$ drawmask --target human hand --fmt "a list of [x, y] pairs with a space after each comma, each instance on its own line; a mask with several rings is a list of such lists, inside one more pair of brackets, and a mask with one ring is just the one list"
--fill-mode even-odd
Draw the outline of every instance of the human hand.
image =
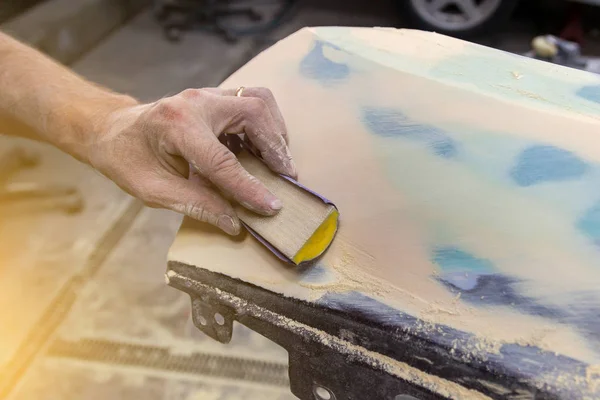
[[186, 90], [174, 96], [161, 99], [153, 103], [122, 108], [112, 112], [101, 126], [102, 131], [87, 147], [87, 161], [94, 167], [130, 194], [142, 200], [147, 206], [167, 208], [218, 227], [233, 236], [240, 232], [240, 222], [229, 200], [235, 201], [253, 211], [263, 215], [275, 215], [282, 207], [282, 203], [257, 179], [249, 174], [240, 164], [235, 156], [218, 138], [222, 134], [245, 134], [260, 152], [264, 160], [272, 170], [295, 178], [297, 174], [287, 143], [288, 139], [284, 120], [271, 92], [264, 88], [245, 88], [240, 97], [235, 96], [236, 91], [213, 88]]

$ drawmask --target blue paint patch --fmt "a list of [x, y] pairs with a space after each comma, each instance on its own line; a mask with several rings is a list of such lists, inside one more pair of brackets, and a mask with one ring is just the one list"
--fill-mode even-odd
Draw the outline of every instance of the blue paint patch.
[[[533, 345], [503, 344], [498, 351], [486, 352], [485, 347], [478, 352], [475, 360], [470, 350], [479, 339], [474, 335], [440, 324], [423, 321], [358, 292], [328, 293], [317, 302], [324, 307], [341, 312], [353, 321], [367, 325], [370, 330], [379, 328], [397, 338], [393, 345], [380, 341], [374, 341], [360, 334], [345, 335], [349, 341], [416, 366], [423, 357], [436, 361], [432, 353], [441, 354], [445, 363], [451, 359], [445, 354], [450, 354], [452, 359], [473, 361], [484, 360], [485, 369], [496, 376], [511, 376], [518, 377], [522, 380], [533, 380], [543, 376], [547, 377], [547, 382], [552, 383], [564, 378], [566, 372], [572, 376], [573, 381], [566, 385], [564, 392], [560, 391], [561, 398], [579, 398], [581, 393], [587, 393], [585, 378], [588, 364], [550, 351], [545, 351]], [[554, 310], [543, 306], [537, 310], [534, 306], [528, 310], [532, 314], [545, 316], [563, 323], [572, 324], [581, 330], [596, 349], [600, 341], [597, 333], [600, 326], [600, 309], [585, 307], [577, 312], [577, 318], [571, 312]], [[488, 283], [498, 284], [498, 292], [507, 291], [509, 295], [502, 299], [503, 304], [511, 299], [522, 305], [528, 303], [519, 298], [512, 298], [514, 280], [500, 275], [490, 279]], [[578, 298], [576, 304], [589, 304], [593, 299]], [[474, 293], [468, 294], [462, 293], [461, 300], [470, 300], [470, 296], [480, 295]], [[485, 283], [483, 289], [489, 286]]]
[[303, 59], [300, 64], [300, 71], [303, 76], [307, 78], [319, 81], [321, 84], [326, 85], [339, 82], [344, 80], [350, 75], [350, 68], [346, 64], [334, 62], [326, 57], [323, 51], [325, 46], [338, 50], [340, 49], [335, 46], [316, 40], [313, 48]]
[[[549, 69], [543, 70], [524, 60], [523, 56], [515, 55], [513, 60], [507, 58], [505, 54], [483, 53], [469, 44], [461, 49], [461, 53], [454, 56], [446, 57], [431, 68], [420, 63], [416, 63], [403, 69], [420, 75], [431, 76], [443, 82], [456, 82], [465, 87], [471, 87], [486, 94], [492, 94], [513, 102], [534, 104], [538, 107], [553, 109], [563, 109], [567, 108], [576, 112], [591, 113], [598, 113], [597, 108], [590, 107], [590, 103], [582, 98], [588, 95], [593, 102], [597, 96], [595, 88], [585, 89], [580, 93], [576, 93], [581, 86], [572, 82], [563, 80]], [[518, 80], [512, 73], [519, 73], [527, 78]]]
[[466, 252], [455, 247], [439, 247], [433, 250], [432, 261], [442, 268], [445, 272], [464, 272], [462, 271], [474, 272], [480, 274], [492, 273], [496, 270], [490, 260], [478, 258], [469, 253]]
[[462, 300], [475, 304], [484, 305], [506, 306], [520, 311], [527, 314], [554, 319], [562, 319], [567, 315], [559, 309], [543, 305], [536, 299], [519, 294], [514, 287], [519, 281], [511, 277], [497, 273], [485, 275], [476, 275], [476, 284], [466, 289], [465, 285], [461, 286], [443, 276], [437, 279], [455, 293], [460, 292]]
[[315, 265], [309, 266], [304, 270], [300, 272], [302, 278], [302, 282], [311, 283], [323, 283], [328, 280], [329, 280], [330, 276], [326, 268], [319, 264]]
[[576, 326], [587, 338], [596, 350], [600, 352], [600, 306], [598, 293], [594, 291], [586, 292], [572, 293], [570, 303], [569, 314], [560, 320], [561, 322], [570, 324]]
[[331, 292], [326, 294], [317, 301], [317, 303], [331, 309], [342, 311], [351, 315], [354, 320], [361, 320], [372, 326], [380, 325], [398, 327], [403, 327], [409, 331], [417, 332], [419, 329], [424, 337], [437, 337], [446, 343], [451, 346], [453, 339], [467, 340], [471, 335], [443, 325], [437, 325], [435, 329], [423, 329], [423, 325], [419, 319], [389, 306], [359, 292], [352, 291], [347, 293], [335, 293]]
[[600, 306], [598, 294], [594, 292], [581, 292], [570, 293], [568, 297], [570, 300], [567, 306], [561, 306], [543, 304], [540, 300], [519, 293], [517, 286], [521, 281], [499, 273], [484, 275], [478, 275], [476, 286], [466, 289], [448, 280], [443, 276], [437, 279], [452, 292], [461, 294], [461, 300], [475, 305], [504, 306], [526, 314], [545, 318], [574, 327], [588, 339], [590, 344], [596, 351], [600, 351], [600, 312]]
[[536, 145], [523, 150], [518, 157], [517, 162], [510, 174], [514, 182], [521, 186], [526, 187], [545, 182], [563, 181], [576, 179], [585, 174], [589, 167], [587, 164], [571, 152], [551, 146], [543, 145]]
[[600, 85], [588, 85], [580, 88], [576, 93], [576, 95], [580, 97], [593, 102], [600, 103]]
[[[413, 343], [415, 337], [427, 340], [428, 345], [433, 345], [436, 350], [443, 349], [454, 349], [456, 356], [466, 355], [470, 360], [469, 349], [473, 347], [473, 340], [477, 340], [473, 335], [441, 324], [429, 323], [424, 324], [421, 320], [389, 306], [358, 292], [343, 293], [328, 293], [319, 300], [319, 304], [331, 309], [340, 311], [351, 316], [354, 321], [366, 323], [370, 327], [383, 327], [388, 332], [395, 331], [397, 335], [408, 334], [402, 342]], [[483, 352], [478, 356], [485, 357], [487, 369], [511, 370], [515, 369], [520, 376], [531, 377], [538, 377], [545, 373], [554, 376], [559, 376], [563, 371], [580, 372], [585, 375], [586, 364], [554, 353], [542, 350], [534, 346], [523, 346], [516, 344], [503, 344], [498, 352], [489, 353], [484, 356]], [[419, 352], [407, 352], [400, 347], [401, 356], [410, 356]], [[393, 352], [396, 348], [387, 346], [385, 352]], [[378, 344], [369, 342], [370, 347]], [[419, 345], [418, 349], [423, 350]]]
[[584, 233], [588, 237], [597, 245], [600, 246], [600, 202], [598, 202], [588, 209], [580, 218], [577, 223], [577, 229]]
[[452, 272], [444, 273], [440, 276], [442, 281], [451, 285], [461, 290], [469, 291], [477, 287], [479, 278], [481, 275], [475, 272], [465, 272], [461, 271], [459, 272]]
[[442, 130], [430, 125], [419, 124], [411, 120], [401, 112], [397, 110], [389, 108], [384, 108], [364, 107], [362, 111], [362, 120], [369, 130], [378, 135], [386, 137], [405, 137], [413, 140], [417, 140], [424, 143], [432, 149], [436, 155], [446, 158], [451, 158], [457, 155], [457, 147], [455, 141]]

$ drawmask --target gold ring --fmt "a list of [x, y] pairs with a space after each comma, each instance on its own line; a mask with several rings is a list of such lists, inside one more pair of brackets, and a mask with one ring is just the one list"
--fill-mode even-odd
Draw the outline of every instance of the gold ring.
[[241, 87], [238, 87], [235, 93], [236, 98], [237, 97], [241, 97], [243, 92], [245, 88], [244, 86], [239, 86]]

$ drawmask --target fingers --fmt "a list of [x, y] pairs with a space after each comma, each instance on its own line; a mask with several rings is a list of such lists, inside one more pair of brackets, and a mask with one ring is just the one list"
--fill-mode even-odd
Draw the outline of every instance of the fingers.
[[263, 159], [273, 171], [291, 176], [297, 177], [296, 169], [289, 149], [280, 129], [271, 115], [266, 104], [262, 99], [251, 97], [221, 97], [216, 102], [216, 108], [224, 115], [220, 120], [224, 126], [216, 128], [217, 132], [232, 133], [245, 133], [260, 152]]
[[264, 88], [246, 88], [242, 93], [242, 97], [235, 97], [235, 91], [216, 89], [207, 89], [210, 93], [221, 94], [213, 99], [214, 110], [211, 119], [211, 127], [217, 136], [224, 133], [232, 134], [245, 133], [260, 152], [262, 157], [269, 167], [276, 172], [297, 178], [297, 171], [287, 144], [287, 130], [280, 111], [271, 92]]
[[201, 175], [207, 179], [225, 194], [243, 206], [257, 213], [268, 216], [276, 214], [282, 207], [282, 202], [267, 189], [260, 181], [245, 170], [231, 151], [217, 140], [211, 132], [198, 132], [187, 137], [183, 145], [179, 147], [179, 151], [183, 157], [187, 159], [194, 169]]
[[161, 190], [152, 192], [152, 200], [149, 205], [166, 208], [185, 215], [189, 217], [212, 225], [222, 230], [230, 235], [238, 235], [241, 230], [241, 224], [235, 212], [229, 202], [222, 198], [210, 184], [194, 173], [194, 177], [189, 180], [179, 177], [172, 176], [160, 182]]
[[[272, 117], [280, 132], [288, 145], [289, 143], [289, 137], [284, 119], [280, 109], [272, 92], [268, 88], [260, 87], [247, 87], [242, 92], [241, 97], [254, 97], [263, 100], [267, 106]], [[218, 89], [221, 90], [221, 95], [226, 96], [235, 96], [237, 89]]]

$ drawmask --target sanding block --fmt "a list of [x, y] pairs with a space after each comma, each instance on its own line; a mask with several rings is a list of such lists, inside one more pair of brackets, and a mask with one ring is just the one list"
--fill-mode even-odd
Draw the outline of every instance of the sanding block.
[[257, 178], [276, 196], [285, 204], [282, 209], [277, 215], [269, 217], [262, 216], [238, 205], [236, 211], [242, 223], [249, 232], [279, 258], [297, 265], [311, 261], [322, 255], [327, 249], [333, 240], [338, 228], [339, 212], [334, 204], [322, 196], [308, 189], [292, 178], [272, 172], [261, 159], [257, 157], [248, 150], [244, 150], [238, 154], [239, 161], [246, 170]]

